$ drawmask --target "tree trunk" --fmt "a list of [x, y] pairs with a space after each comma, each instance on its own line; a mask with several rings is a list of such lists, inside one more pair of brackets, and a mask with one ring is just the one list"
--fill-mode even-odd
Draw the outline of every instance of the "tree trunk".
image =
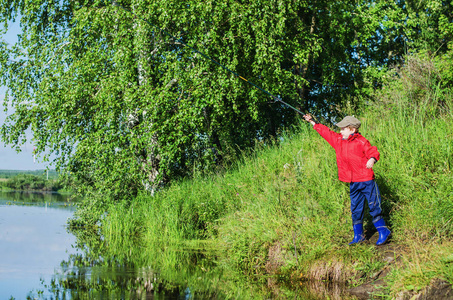
[[[143, 144], [138, 158], [141, 164], [141, 168], [147, 177], [142, 182], [145, 189], [153, 195], [161, 183], [161, 179], [159, 179], [159, 169], [160, 157], [157, 152], [158, 146], [157, 136], [154, 135], [148, 142], [148, 144]], [[134, 24], [135, 34], [134, 38], [136, 39], [134, 44], [136, 48], [134, 52], [138, 54], [137, 75], [137, 79], [139, 87], [147, 83], [148, 76], [143, 66], [147, 63], [149, 56], [153, 54], [158, 47], [154, 40], [152, 44], [152, 49], [148, 49], [144, 46], [147, 39], [147, 32], [144, 27], [145, 27], [140, 21], [136, 19], [136, 23]], [[129, 116], [133, 119], [137, 121], [137, 125], [140, 124], [147, 115], [144, 111], [140, 117], [140, 108], [137, 107]], [[137, 15], [133, 6], [133, 14]]]

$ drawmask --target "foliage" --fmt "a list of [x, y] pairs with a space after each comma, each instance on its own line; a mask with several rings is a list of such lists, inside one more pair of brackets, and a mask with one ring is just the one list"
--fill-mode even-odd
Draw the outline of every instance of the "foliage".
[[[346, 104], [360, 109], [380, 83], [380, 76], [388, 66], [400, 63], [407, 48], [427, 44], [431, 50], [451, 41], [451, 6], [433, 0], [406, 5], [404, 1], [395, 3], [384, 1], [294, 1], [272, 0], [249, 2], [178, 1], [170, 0], [156, 2], [143, 0], [123, 1], [34, 1], [2, 0], [0, 4], [0, 20], [7, 28], [9, 20], [20, 19], [22, 31], [17, 45], [10, 46], [2, 42], [0, 48], [1, 83], [9, 88], [4, 107], [12, 110], [2, 128], [2, 140], [16, 146], [25, 142], [25, 131], [31, 127], [37, 154], [52, 153], [56, 155], [55, 167], [66, 169], [80, 186], [80, 193], [97, 190], [113, 199], [132, 198], [142, 189], [154, 190], [167, 181], [230, 164], [245, 148], [253, 148], [255, 140], [278, 135], [282, 128], [295, 123], [295, 112], [277, 103], [270, 103], [266, 95], [185, 46], [182, 42], [201, 51], [223, 65], [300, 109], [317, 112], [320, 117], [335, 120]], [[430, 37], [418, 41], [419, 32], [435, 35], [442, 31], [441, 40]], [[420, 11], [423, 18], [414, 18]], [[437, 12], [432, 15], [427, 7]]]
[[428, 51], [431, 53], [443, 53], [448, 50], [448, 46], [452, 44], [453, 32], [452, 22], [453, 16], [453, 3], [450, 1], [434, 0], [424, 0], [420, 1], [404, 1], [400, 2], [400, 8], [406, 17], [406, 26], [401, 30], [404, 30], [404, 34], [407, 38], [408, 52], [419, 51]]

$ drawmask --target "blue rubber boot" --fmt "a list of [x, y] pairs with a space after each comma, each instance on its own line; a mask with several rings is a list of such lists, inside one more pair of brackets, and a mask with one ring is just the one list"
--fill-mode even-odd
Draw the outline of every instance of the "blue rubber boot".
[[355, 224], [357, 225], [353, 225], [354, 234], [354, 238], [353, 239], [349, 244], [350, 245], [358, 243], [365, 241], [365, 237], [363, 234], [363, 224]]
[[380, 219], [374, 223], [374, 225], [376, 228], [379, 234], [379, 237], [377, 242], [376, 245], [381, 245], [387, 242], [388, 239], [391, 234], [391, 232], [387, 227], [385, 223], [384, 219]]

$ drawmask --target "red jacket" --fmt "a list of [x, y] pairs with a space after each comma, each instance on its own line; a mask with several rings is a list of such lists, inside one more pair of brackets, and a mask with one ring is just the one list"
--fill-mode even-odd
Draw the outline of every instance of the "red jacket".
[[340, 181], [347, 182], [360, 182], [372, 180], [374, 179], [374, 173], [373, 169], [367, 169], [366, 166], [367, 161], [371, 158], [375, 158], [377, 162], [381, 158], [376, 146], [371, 146], [370, 142], [359, 133], [352, 134], [348, 139], [343, 139], [342, 135], [331, 130], [327, 127], [321, 124], [315, 124], [314, 128], [335, 150], [338, 169], [338, 176]]

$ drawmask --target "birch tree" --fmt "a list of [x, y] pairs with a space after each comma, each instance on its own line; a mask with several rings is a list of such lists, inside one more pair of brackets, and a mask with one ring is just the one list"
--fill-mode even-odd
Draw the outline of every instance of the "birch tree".
[[[435, 28], [448, 28], [452, 21], [448, 4], [437, 1], [422, 1], [420, 6], [404, 6], [405, 2], [312, 0], [308, 1], [268, 0], [257, 1], [133, 0], [110, 1], [100, 0], [71, 1], [67, 0], [0, 0], [0, 21], [5, 27], [13, 20], [20, 21], [22, 32], [15, 46], [0, 43], [0, 83], [8, 88], [5, 105], [11, 108], [1, 131], [2, 140], [14, 146], [24, 142], [26, 129], [32, 129], [32, 139], [38, 155], [54, 154], [56, 158], [53, 164], [77, 181], [82, 192], [96, 190], [115, 198], [134, 197], [138, 191], [147, 187], [153, 190], [174, 179], [228, 164], [244, 149], [253, 147], [256, 141], [279, 135], [279, 131], [297, 121], [296, 113], [280, 103], [274, 103], [270, 97], [225, 69], [229, 69], [301, 110], [310, 111], [327, 118], [335, 118], [349, 98], [362, 103], [369, 89], [376, 88], [380, 70], [401, 62], [408, 39], [416, 39], [415, 29], [427, 33], [422, 24], [441, 24]], [[420, 27], [405, 20], [418, 9], [425, 11], [428, 6], [434, 14], [425, 13]], [[441, 39], [429, 38], [430, 47], [451, 37], [451, 31], [444, 31]], [[215, 61], [209, 59], [192, 49], [197, 49]]]

